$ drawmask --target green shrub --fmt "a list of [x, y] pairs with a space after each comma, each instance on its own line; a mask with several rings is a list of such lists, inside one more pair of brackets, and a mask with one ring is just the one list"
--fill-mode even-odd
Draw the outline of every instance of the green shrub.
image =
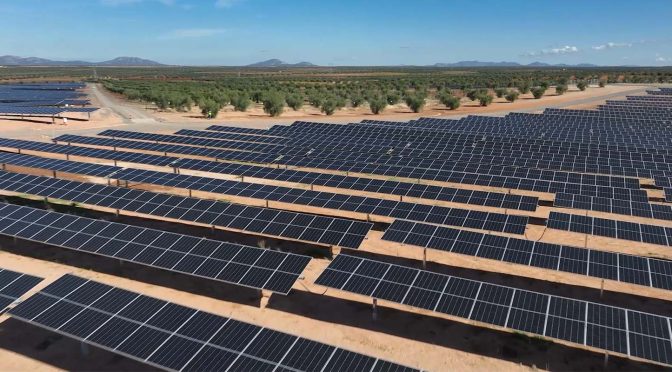
[[250, 99], [244, 94], [237, 94], [231, 98], [231, 105], [233, 105], [235, 111], [245, 112], [250, 105], [251, 103]]
[[568, 86], [563, 84], [558, 84], [560, 85], [556, 85], [555, 91], [556, 89], [556, 94], [561, 95], [563, 95], [568, 90]]
[[581, 91], [585, 91], [587, 87], [587, 83], [584, 81], [579, 81], [577, 84], [577, 88]]
[[301, 94], [297, 93], [293, 93], [291, 94], [290, 94], [285, 97], [285, 101], [289, 107], [290, 107], [295, 111], [296, 111], [300, 110], [303, 105], [303, 97]]
[[599, 87], [604, 88], [606, 85], [607, 84], [607, 80], [605, 79], [600, 79], [598, 83]]
[[208, 118], [212, 118], [216, 117], [221, 106], [215, 101], [211, 99], [204, 99], [203, 101], [199, 103], [199, 107], [204, 117]]
[[509, 102], [514, 102], [519, 98], [519, 94], [521, 93], [511, 90], [506, 94], [505, 99]]
[[530, 83], [526, 81], [522, 81], [517, 84], [516, 87], [521, 94], [526, 94], [530, 92], [531, 86], [530, 88]]
[[376, 115], [381, 113], [386, 107], [389, 101], [387, 98], [379, 97], [373, 97], [368, 99], [368, 101], [371, 112]]
[[273, 117], [276, 117], [281, 115], [284, 109], [285, 103], [285, 99], [280, 93], [276, 92], [265, 93], [263, 100], [262, 99], [263, 105], [263, 111]]
[[323, 113], [329, 116], [334, 114], [337, 108], [337, 104], [335, 100], [331, 98], [326, 98], [321, 104], [320, 108], [322, 113]]
[[399, 103], [401, 99], [401, 95], [396, 91], [390, 91], [392, 92], [388, 92], [386, 96], [387, 103], [390, 105], [395, 105]]
[[425, 94], [418, 92], [412, 94], [408, 94], [405, 98], [405, 102], [410, 109], [415, 113], [417, 113], [421, 111], [425, 104]]
[[460, 107], [460, 99], [446, 92], [442, 92], [442, 94], [440, 94], [438, 98], [441, 103], [451, 110], [454, 110]]
[[361, 93], [357, 92], [358, 93], [353, 93], [350, 97], [350, 102], [352, 107], [358, 107], [365, 102], [365, 100]]
[[508, 92], [509, 91], [505, 88], [497, 88], [496, 90], [495, 88], [495, 93], [497, 97], [497, 98], [501, 98], [505, 96]]
[[542, 87], [536, 87], [532, 89], [531, 90], [531, 91], [535, 99], [539, 99], [542, 98], [542, 97], [546, 91], [546, 89]]
[[493, 96], [489, 94], [485, 93], [479, 93], [477, 97], [477, 101], [478, 100], [480, 105], [483, 106], [488, 106], [493, 100]]

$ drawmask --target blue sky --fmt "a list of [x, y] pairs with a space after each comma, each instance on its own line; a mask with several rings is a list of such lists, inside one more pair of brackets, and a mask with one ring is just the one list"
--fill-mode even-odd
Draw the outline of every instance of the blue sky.
[[2, 24], [0, 35], [0, 55], [35, 56], [56, 59], [79, 59], [99, 61], [121, 56], [137, 56], [171, 64], [198, 65], [240, 65], [277, 57], [288, 62], [308, 61], [322, 65], [368, 65], [427, 64], [465, 60], [564, 63], [593, 63], [607, 65], [672, 65], [672, 1], [668, 0], [375, 0], [105, 0], [0, 0], [0, 17]]

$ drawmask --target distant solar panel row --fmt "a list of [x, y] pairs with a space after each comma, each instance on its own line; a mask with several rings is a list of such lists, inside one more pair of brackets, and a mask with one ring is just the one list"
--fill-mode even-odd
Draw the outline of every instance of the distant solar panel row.
[[672, 366], [672, 345], [670, 331], [670, 318], [601, 304], [534, 292], [451, 276], [340, 254], [331, 263], [316, 281], [320, 285], [480, 322], [584, 345], [644, 359]]
[[606, 237], [667, 246], [672, 246], [672, 228], [652, 225], [643, 224], [592, 217], [554, 212], [551, 212], [547, 223], [548, 228]]
[[116, 138], [122, 138], [146, 141], [154, 141], [158, 142], [182, 144], [214, 148], [223, 148], [243, 150], [247, 151], [266, 152], [273, 152], [282, 151], [284, 146], [269, 144], [260, 144], [247, 142], [200, 138], [172, 135], [168, 135], [148, 133], [114, 130], [107, 130], [98, 134], [101, 136]]
[[127, 181], [145, 183], [253, 198], [324, 208], [413, 220], [448, 225], [481, 228], [488, 230], [523, 234], [528, 220], [526, 216], [514, 216], [502, 214], [402, 202], [383, 199], [288, 188], [192, 176], [178, 175], [154, 171], [125, 169], [115, 174], [114, 178]]
[[106, 177], [111, 175], [119, 171], [123, 168], [92, 163], [75, 162], [71, 161], [47, 158], [43, 158], [18, 154], [10, 153], [0, 152], [0, 163], [24, 167], [50, 170], [55, 171], [99, 177]]
[[378, 371], [413, 372], [413, 369], [299, 337], [216, 315], [67, 274], [12, 310], [9, 314], [15, 318], [109, 350], [161, 369], [173, 371], [200, 371], [219, 370], [242, 371]]
[[420, 198], [468, 204], [483, 205], [498, 208], [515, 209], [535, 211], [539, 200], [534, 197], [460, 189], [413, 183], [344, 176], [340, 175], [279, 169], [257, 166], [190, 159], [183, 159], [138, 153], [87, 148], [83, 147], [60, 145], [31, 141], [0, 139], [0, 147], [29, 150], [53, 153], [104, 159], [160, 166], [174, 166], [186, 169], [267, 179], [314, 185]]
[[0, 234], [74, 250], [113, 258], [148, 266], [238, 285], [267, 290], [283, 294], [287, 294], [310, 260], [310, 257], [199, 238], [178, 234], [58, 213], [26, 207], [0, 203]]
[[37, 277], [9, 270], [0, 268], [0, 316], [4, 313], [8, 307], [29, 291], [44, 279]]
[[233, 133], [221, 132], [205, 131], [183, 129], [174, 133], [177, 135], [193, 137], [222, 139], [234, 141], [240, 141], [260, 143], [277, 144], [281, 143], [285, 140], [280, 137], [275, 137], [242, 133]]
[[54, 142], [75, 143], [96, 146], [119, 148], [158, 152], [165, 154], [169, 153], [176, 154], [206, 157], [216, 159], [225, 159], [249, 162], [264, 163], [271, 163], [277, 159], [278, 155], [272, 155], [259, 153], [229, 150], [213, 149], [186, 145], [164, 144], [158, 144], [150, 142], [144, 142], [140, 141], [111, 139], [70, 135], [63, 135], [54, 139]]
[[373, 225], [372, 224], [341, 219], [255, 207], [171, 195], [92, 184], [4, 172], [0, 172], [0, 190], [52, 198], [132, 212], [181, 221], [195, 222], [207, 225], [309, 242], [357, 249]]
[[554, 205], [558, 207], [596, 211], [624, 215], [655, 219], [672, 221], [672, 206], [657, 204], [643, 203], [612, 199], [587, 196], [576, 195], [561, 193], [557, 193], [555, 197]]
[[383, 240], [429, 248], [454, 253], [534, 267], [596, 277], [668, 290], [672, 290], [672, 261], [614, 253], [506, 237], [450, 228], [397, 220], [384, 232]]

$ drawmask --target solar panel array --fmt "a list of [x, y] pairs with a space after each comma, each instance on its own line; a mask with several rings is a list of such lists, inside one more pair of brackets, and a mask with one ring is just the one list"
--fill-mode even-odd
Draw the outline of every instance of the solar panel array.
[[[545, 227], [618, 239], [626, 249], [627, 241], [672, 246], [672, 207], [659, 197], [664, 189], [666, 202], [672, 201], [672, 133], [672, 89], [607, 102], [593, 110], [547, 109], [541, 114], [513, 113], [500, 117], [470, 115], [459, 119], [425, 118], [403, 122], [369, 120], [345, 125], [301, 121], [265, 130], [214, 125], [204, 130], [185, 129], [169, 135], [106, 129], [97, 136], [61, 135], [53, 144], [0, 138], [0, 146], [20, 154], [0, 153], [1, 164], [146, 184], [350, 212], [393, 219], [392, 225], [377, 224], [384, 230], [382, 240], [527, 267], [535, 271], [533, 277], [540, 278], [549, 270], [646, 287], [657, 296], [672, 289], [672, 261], [651, 257], [644, 249], [641, 256], [563, 245], [560, 234], [547, 239], [555, 244], [483, 232], [488, 231], [522, 235], [546, 213], [524, 216], [431, 205], [430, 200], [533, 212], [540, 205], [551, 210]], [[481, 282], [340, 254], [318, 278], [317, 284], [488, 324], [539, 335], [672, 366], [672, 323], [667, 317]], [[41, 293], [19, 318], [101, 346], [163, 369], [205, 369], [218, 363], [229, 369], [312, 370], [395, 370], [403, 367], [348, 353], [337, 366], [331, 364], [339, 350], [303, 345], [295, 336], [234, 331], [237, 342], [211, 346], [219, 330], [236, 321], [226, 319], [207, 330], [207, 340], [193, 336], [206, 327], [190, 328], [191, 318], [201, 314], [192, 309], [173, 310], [173, 303], [147, 312], [146, 319], [134, 319], [121, 308], [108, 312], [97, 308], [98, 301], [118, 289], [68, 276], [62, 280], [73, 293]], [[0, 203], [0, 234], [113, 257], [248, 287], [287, 293], [309, 261], [306, 257], [129, 226], [103, 228], [100, 222]], [[374, 225], [370, 223], [154, 193], [147, 191], [0, 172], [0, 190], [43, 196], [174, 220], [311, 243], [358, 248]], [[58, 109], [81, 98], [76, 86], [64, 86], [55, 93], [39, 85], [22, 90], [22, 103], [6, 101], [0, 88], [0, 106]], [[70, 156], [114, 161], [114, 166], [70, 162]], [[66, 160], [45, 159], [21, 154], [26, 151], [66, 155]], [[602, 212], [601, 218], [557, 212], [561, 209]], [[173, 172], [126, 168], [126, 163], [168, 168]], [[240, 176], [242, 181], [222, 180], [195, 171]], [[520, 276], [516, 266], [498, 265], [497, 270]], [[643, 297], [631, 286], [615, 286], [616, 290]], [[542, 203], [535, 197], [510, 194], [513, 189], [517, 194], [544, 193]], [[303, 361], [287, 363], [293, 353], [302, 353]], [[626, 216], [647, 219], [646, 223], [625, 222]], [[280, 181], [284, 186], [265, 185], [258, 180]], [[311, 191], [292, 187], [293, 183], [311, 185]], [[314, 190], [313, 186], [328, 187], [330, 191]], [[55, 94], [67, 92], [60, 102]]]
[[21, 297], [42, 281], [43, 279], [38, 277], [13, 271], [2, 268], [0, 268], [0, 315], [4, 313], [9, 306], [17, 301]]
[[285, 333], [224, 317], [71, 275], [65, 275], [10, 311], [12, 317], [106, 349], [164, 370], [181, 371], [231, 370], [236, 371], [388, 371], [411, 372], [416, 370], [407, 367]]
[[527, 266], [576, 274], [646, 286], [668, 290], [672, 290], [672, 261], [644, 257], [527, 240], [430, 225], [408, 221], [396, 220], [386, 231], [381, 240], [429, 248], [437, 250]]
[[671, 318], [637, 311], [524, 290], [425, 271], [347, 255], [339, 254], [315, 282], [320, 285], [471, 320], [503, 327], [649, 360], [672, 366], [672, 351]]
[[75, 202], [176, 220], [197, 223], [282, 238], [356, 249], [361, 244], [373, 224], [342, 219], [249, 206], [136, 190], [35, 176], [0, 171], [0, 190], [8, 191]]
[[283, 294], [287, 294], [310, 261], [310, 257], [193, 237], [185, 235], [53, 212], [32, 208], [0, 203], [0, 235], [15, 237], [27, 240], [117, 259], [241, 286], [267, 290]]
[[85, 86], [81, 84], [46, 83], [44, 84], [21, 84], [17, 85], [9, 84], [0, 84], [0, 115], [5, 116], [45, 116], [49, 117], [60, 116], [65, 113], [70, 112], [78, 112], [89, 113], [98, 110], [97, 108], [85, 107], [69, 107], [75, 105], [82, 106], [90, 104], [88, 100], [80, 99], [84, 94], [79, 91]]

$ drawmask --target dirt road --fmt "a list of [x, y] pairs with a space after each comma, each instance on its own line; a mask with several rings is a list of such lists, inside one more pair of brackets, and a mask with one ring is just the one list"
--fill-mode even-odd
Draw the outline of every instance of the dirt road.
[[98, 101], [101, 107], [99, 108], [108, 108], [123, 119], [125, 123], [153, 122], [155, 119], [145, 111], [138, 109], [126, 104], [110, 94], [99, 84], [88, 84], [89, 87], [92, 93]]

